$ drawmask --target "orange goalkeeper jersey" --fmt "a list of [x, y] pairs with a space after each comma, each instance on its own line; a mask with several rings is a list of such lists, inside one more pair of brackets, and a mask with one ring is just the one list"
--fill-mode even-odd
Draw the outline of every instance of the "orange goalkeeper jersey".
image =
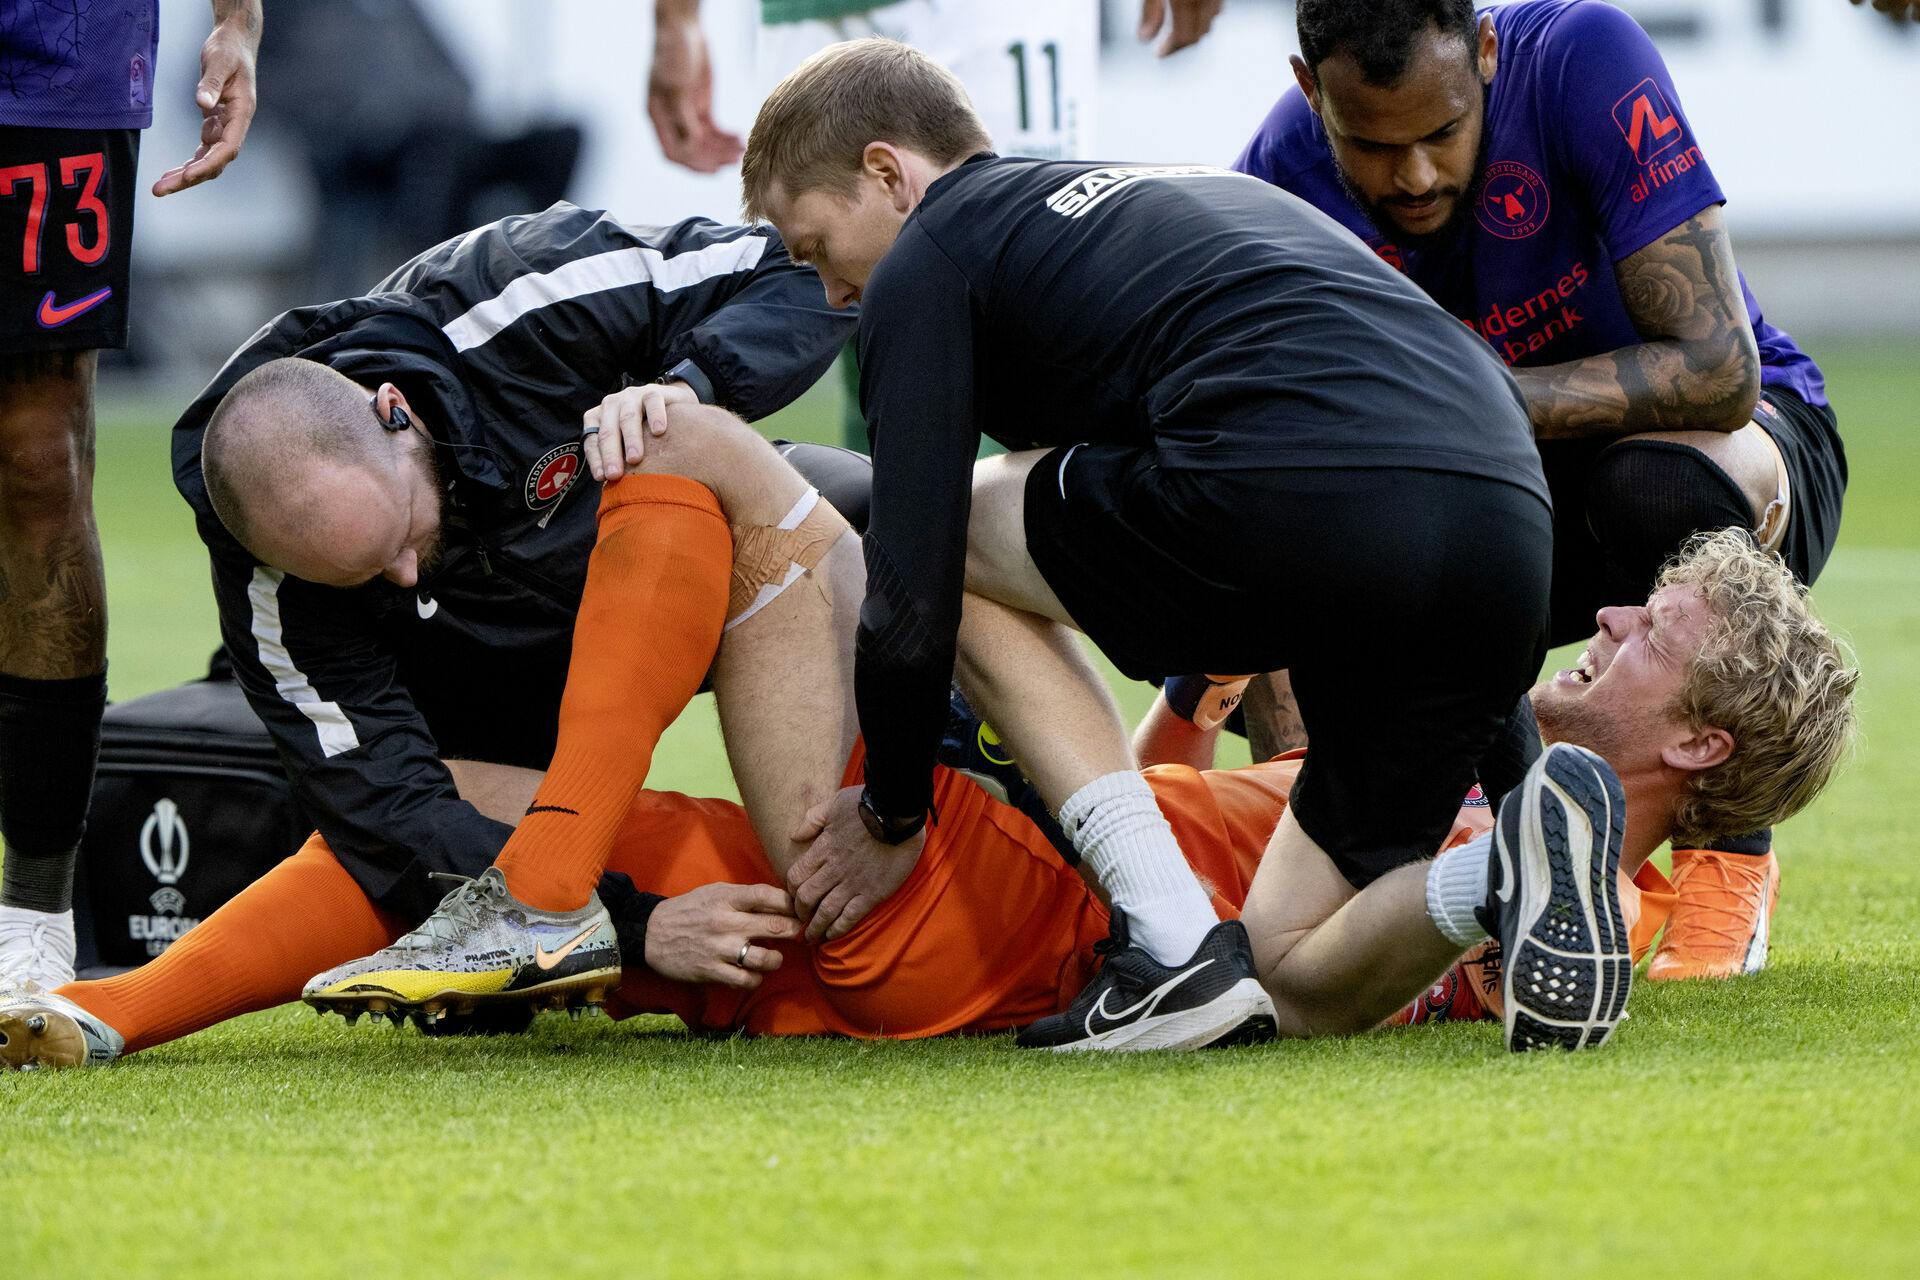
[[[1107, 910], [1033, 823], [962, 775], [941, 768], [934, 783], [938, 825], [930, 825], [919, 865], [901, 888], [842, 939], [815, 947], [802, 942], [781, 943], [784, 964], [753, 991], [683, 984], [631, 969], [613, 1004], [614, 1013], [670, 1012], [695, 1029], [781, 1035], [821, 1034], [905, 1038], [1018, 1026], [1062, 1009], [1093, 975], [1095, 945], [1108, 931]], [[1184, 766], [1156, 766], [1145, 773], [1184, 851], [1223, 917], [1236, 917], [1299, 771], [1298, 756], [1238, 769], [1200, 772]], [[708, 883], [777, 883], [743, 810], [734, 803], [643, 791], [618, 838], [610, 866], [652, 892], [676, 895]], [[1486, 808], [1464, 806], [1447, 844], [1471, 838], [1491, 825]], [[845, 777], [859, 777], [858, 747]]]

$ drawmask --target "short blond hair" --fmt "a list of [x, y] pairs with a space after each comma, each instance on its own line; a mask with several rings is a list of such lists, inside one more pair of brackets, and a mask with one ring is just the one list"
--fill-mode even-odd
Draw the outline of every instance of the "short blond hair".
[[866, 145], [879, 140], [908, 149], [944, 166], [991, 147], [991, 141], [958, 78], [932, 58], [910, 46], [884, 38], [866, 38], [832, 45], [806, 60], [773, 90], [761, 107], [750, 133], [742, 165], [743, 206], [748, 221], [766, 221], [766, 204], [776, 186], [793, 197], [820, 189], [843, 194], [852, 191]]
[[1853, 694], [1860, 677], [1837, 640], [1811, 611], [1806, 592], [1778, 556], [1761, 550], [1743, 530], [1729, 529], [1694, 536], [1663, 569], [1656, 588], [1691, 587], [1704, 597], [1715, 620], [1689, 668], [1678, 711], [1695, 730], [1718, 726], [1731, 734], [1735, 745], [1728, 761], [1694, 775], [1674, 819], [1676, 845], [1733, 837], [1775, 825], [1803, 808], [1822, 790], [1851, 751], [1857, 729]]

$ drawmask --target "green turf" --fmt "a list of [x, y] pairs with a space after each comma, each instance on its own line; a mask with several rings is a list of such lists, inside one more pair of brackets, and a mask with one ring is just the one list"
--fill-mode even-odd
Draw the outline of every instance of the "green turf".
[[[1770, 970], [1735, 984], [1637, 989], [1632, 1018], [1603, 1053], [1509, 1059], [1493, 1026], [1428, 1028], [1179, 1059], [1051, 1060], [1017, 1053], [1006, 1038], [900, 1045], [692, 1040], [667, 1019], [617, 1026], [544, 1022], [531, 1038], [449, 1044], [280, 1009], [98, 1071], [0, 1079], [6, 1157], [0, 1160], [1, 1276], [457, 1276], [1147, 1274], [1859, 1276], [1920, 1275], [1920, 898], [1914, 770], [1920, 751], [1920, 536], [1912, 525], [1920, 477], [1920, 368], [1909, 351], [1823, 350], [1852, 452], [1854, 482], [1842, 545], [1815, 595], [1857, 647], [1864, 670], [1865, 745], [1853, 769], [1781, 839], [1787, 870]], [[111, 573], [115, 694], [122, 697], [194, 674], [214, 637], [192, 526], [165, 483], [164, 442], [150, 406], [103, 430], [99, 499]], [[699, 791], [723, 788], [710, 714], [702, 707], [662, 754], [660, 778]], [[803, 404], [791, 432], [831, 432], [832, 403]]]

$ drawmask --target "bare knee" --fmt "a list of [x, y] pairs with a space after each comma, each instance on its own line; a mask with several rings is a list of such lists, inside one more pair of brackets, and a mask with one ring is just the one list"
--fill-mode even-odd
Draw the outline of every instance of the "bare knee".
[[93, 462], [92, 412], [89, 387], [69, 377], [44, 376], [22, 381], [9, 379], [0, 413], [0, 519], [19, 533], [42, 529], [51, 535], [84, 520], [89, 513]]
[[737, 416], [712, 406], [674, 405], [667, 410], [665, 434], [648, 439], [641, 472], [682, 476], [712, 490], [730, 522], [737, 524], [772, 523], [779, 520], [809, 486], [763, 437]]
[[523, 767], [472, 760], [453, 759], [445, 761], [460, 797], [484, 815], [510, 826], [517, 826], [531, 804], [544, 776], [543, 772]]

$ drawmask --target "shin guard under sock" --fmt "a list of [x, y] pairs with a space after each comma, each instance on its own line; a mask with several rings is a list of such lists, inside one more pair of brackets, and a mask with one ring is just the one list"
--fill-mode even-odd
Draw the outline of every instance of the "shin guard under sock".
[[697, 693], [717, 651], [726, 617], [732, 570], [732, 538], [717, 501], [707, 488], [679, 476], [631, 475], [605, 487], [600, 510], [600, 527], [576, 624], [554, 758], [532, 804], [497, 860], [510, 890], [520, 901], [541, 910], [568, 911], [585, 904], [608, 861], [614, 838], [646, 777], [659, 737]]
[[176, 1039], [228, 1019], [298, 999], [306, 982], [318, 973], [389, 945], [402, 931], [398, 920], [377, 908], [318, 835], [143, 967], [107, 980], [71, 983], [59, 990], [124, 1036], [128, 1053]]

